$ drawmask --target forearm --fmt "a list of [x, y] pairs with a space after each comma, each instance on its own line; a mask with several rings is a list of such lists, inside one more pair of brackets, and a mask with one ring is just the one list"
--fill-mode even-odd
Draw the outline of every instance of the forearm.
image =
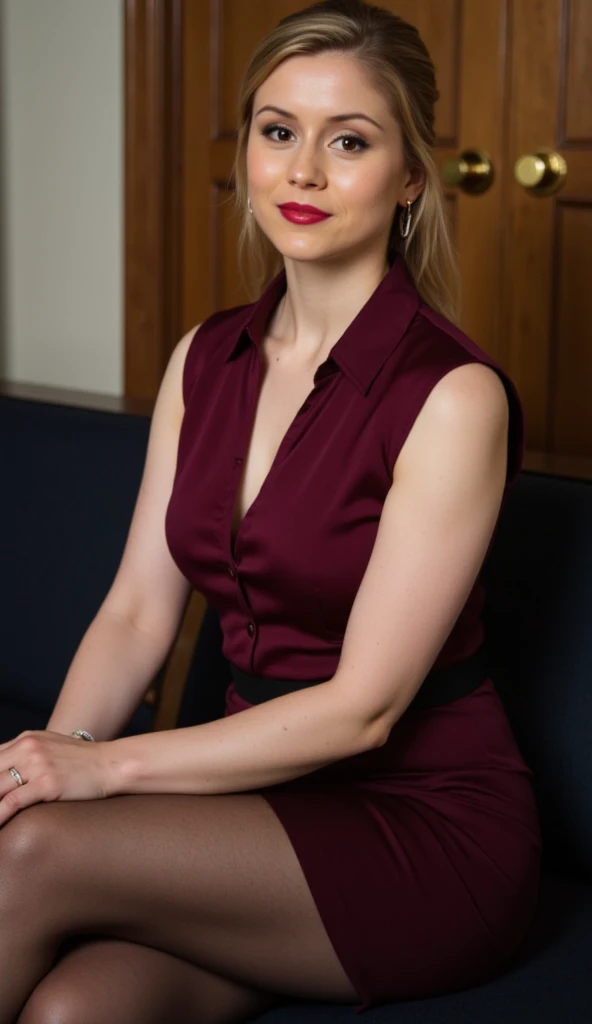
[[332, 680], [267, 701], [230, 716], [203, 725], [118, 739], [108, 745], [108, 790], [111, 795], [127, 793], [175, 793], [212, 794], [246, 791], [287, 781], [329, 764], [379, 745], [376, 726], [365, 723], [353, 710], [348, 711]]
[[109, 740], [120, 733], [134, 713], [166, 658], [168, 648], [162, 639], [139, 630], [130, 622], [116, 617], [101, 609], [87, 630], [77, 650], [64, 681], [59, 697], [47, 726], [49, 730], [67, 734], [78, 728], [86, 729], [98, 740]]

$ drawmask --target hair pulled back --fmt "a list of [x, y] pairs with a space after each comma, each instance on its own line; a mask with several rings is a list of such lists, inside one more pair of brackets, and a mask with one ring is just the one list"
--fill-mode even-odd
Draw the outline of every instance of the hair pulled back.
[[234, 166], [235, 200], [242, 222], [239, 239], [239, 257], [242, 266], [248, 261], [250, 279], [256, 295], [282, 267], [283, 259], [247, 210], [248, 190], [246, 155], [255, 92], [280, 63], [290, 57], [335, 52], [346, 54], [359, 62], [383, 96], [401, 128], [405, 158], [408, 168], [424, 167], [425, 185], [412, 207], [412, 226], [406, 239], [401, 236], [399, 222], [404, 209], [397, 204], [389, 236], [387, 258], [390, 266], [397, 252], [402, 254], [411, 277], [422, 300], [453, 322], [458, 322], [460, 287], [457, 254], [452, 240], [440, 177], [433, 155], [434, 141], [434, 107], [439, 95], [436, 84], [434, 65], [416, 27], [388, 11], [362, 0], [322, 0], [283, 19], [258, 45], [243, 76], [238, 103], [238, 138]]

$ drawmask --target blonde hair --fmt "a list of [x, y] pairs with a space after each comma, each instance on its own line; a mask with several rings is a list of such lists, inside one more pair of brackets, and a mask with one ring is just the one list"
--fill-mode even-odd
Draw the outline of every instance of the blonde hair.
[[401, 128], [406, 163], [409, 168], [421, 166], [425, 173], [425, 186], [412, 206], [412, 223], [407, 239], [400, 235], [400, 218], [404, 210], [397, 204], [388, 243], [387, 259], [390, 266], [397, 252], [401, 253], [419, 295], [427, 304], [453, 322], [458, 322], [460, 298], [460, 279], [457, 254], [452, 240], [439, 173], [432, 154], [434, 142], [434, 105], [439, 96], [433, 63], [416, 27], [382, 8], [357, 0], [324, 0], [283, 19], [258, 45], [245, 72], [239, 93], [238, 110], [239, 131], [233, 172], [236, 205], [242, 220], [239, 242], [239, 261], [242, 268], [247, 261], [253, 294], [257, 294], [283, 266], [282, 257], [249, 214], [246, 154], [255, 92], [280, 63], [292, 56], [335, 52], [346, 53], [357, 60], [383, 95]]

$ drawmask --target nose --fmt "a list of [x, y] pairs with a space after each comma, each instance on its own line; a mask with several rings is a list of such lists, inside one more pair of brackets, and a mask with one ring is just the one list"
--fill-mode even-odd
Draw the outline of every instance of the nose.
[[288, 168], [288, 179], [290, 183], [301, 188], [322, 188], [326, 183], [326, 177], [314, 145], [304, 143], [294, 151], [293, 155]]

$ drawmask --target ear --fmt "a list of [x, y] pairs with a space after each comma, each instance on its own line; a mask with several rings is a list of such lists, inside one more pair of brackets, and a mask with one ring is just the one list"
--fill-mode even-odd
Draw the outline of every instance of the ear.
[[402, 197], [399, 204], [406, 206], [407, 200], [415, 201], [421, 193], [425, 186], [426, 178], [425, 169], [420, 164], [409, 171], [407, 178], [405, 182]]

